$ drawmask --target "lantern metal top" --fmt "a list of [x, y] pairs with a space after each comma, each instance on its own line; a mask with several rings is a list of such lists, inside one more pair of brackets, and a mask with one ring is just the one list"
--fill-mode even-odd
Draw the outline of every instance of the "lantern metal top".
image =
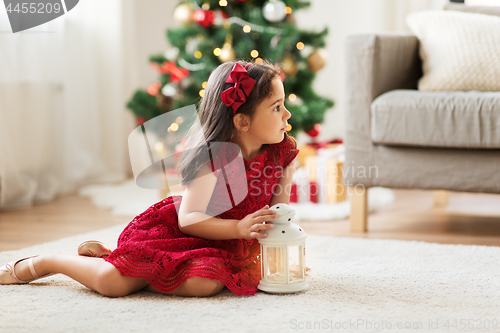
[[295, 215], [295, 210], [288, 205], [283, 203], [279, 203], [269, 208], [270, 210], [274, 210], [280, 216], [276, 219], [272, 220], [274, 227], [273, 229], [267, 229], [266, 232], [268, 236], [264, 238], [259, 238], [259, 243], [265, 245], [296, 245], [302, 243], [307, 236], [304, 230], [299, 226], [291, 222]]

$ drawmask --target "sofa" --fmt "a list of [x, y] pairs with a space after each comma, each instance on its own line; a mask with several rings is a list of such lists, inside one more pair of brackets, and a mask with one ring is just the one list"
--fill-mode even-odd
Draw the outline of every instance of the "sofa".
[[344, 183], [351, 188], [351, 231], [364, 232], [368, 231], [367, 189], [377, 186], [393, 188], [439, 190], [469, 192], [500, 193], [500, 92], [460, 91], [418, 91], [417, 86], [422, 74], [422, 64], [419, 54], [419, 41], [416, 36], [409, 34], [375, 34], [349, 36], [346, 41], [346, 98]]

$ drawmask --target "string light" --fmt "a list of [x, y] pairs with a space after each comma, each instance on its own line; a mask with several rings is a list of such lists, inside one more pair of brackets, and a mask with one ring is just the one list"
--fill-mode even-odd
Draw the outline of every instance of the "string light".
[[295, 94], [290, 94], [289, 97], [290, 102], [291, 101], [295, 101], [297, 97]]
[[259, 57], [260, 58], [256, 58], [255, 61], [257, 63], [263, 63], [263, 59]]
[[250, 55], [254, 58], [258, 57], [259, 53], [257, 50], [252, 50], [250, 54]]
[[300, 42], [299, 41], [296, 45], [296, 46], [298, 50], [302, 50], [304, 47], [304, 43]]
[[220, 6], [223, 7], [227, 6], [227, 4], [228, 4], [226, 0], [220, 0], [219, 3]]
[[221, 54], [221, 50], [220, 48], [216, 48], [213, 50], [213, 54], [216, 56], [220, 56]]
[[292, 10], [293, 11], [291, 7], [287, 6], [285, 9], [285, 13], [288, 14], [292, 14]]
[[180, 128], [179, 127], [177, 123], [172, 123], [170, 126], [171, 130], [175, 132], [176, 131]]
[[292, 127], [289, 123], [286, 129], [286, 131], [290, 131], [292, 128]]
[[195, 58], [200, 59], [202, 57], [202, 53], [200, 51], [196, 51], [194, 54]]
[[203, 89], [199, 91], [199, 94], [202, 98], [204, 95], [205, 90]]
[[154, 147], [155, 151], [161, 151], [165, 148], [163, 142], [159, 141], [157, 141], [156, 143], [155, 141]]
[[250, 25], [245, 25], [244, 27], [243, 25], [243, 30], [245, 33], [249, 33], [252, 29], [251, 29]]
[[175, 122], [180, 125], [181, 124], [183, 123], [183, 118], [179, 116], [180, 117], [177, 117]]
[[207, 84], [207, 81], [203, 82], [202, 85], [203, 89], [205, 89]]

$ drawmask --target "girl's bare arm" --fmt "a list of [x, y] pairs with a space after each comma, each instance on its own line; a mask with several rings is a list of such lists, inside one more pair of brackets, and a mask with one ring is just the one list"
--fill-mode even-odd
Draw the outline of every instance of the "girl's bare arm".
[[222, 219], [206, 214], [207, 208], [213, 193], [217, 179], [208, 166], [204, 166], [198, 173], [197, 177], [187, 186], [182, 199], [178, 215], [178, 222], [180, 231], [186, 234], [207, 239], [217, 240], [232, 239], [248, 239], [265, 237], [265, 234], [260, 232], [273, 226], [262, 222], [273, 220], [275, 212], [269, 210], [266, 207], [248, 215], [241, 220], [234, 219]]
[[275, 192], [271, 200], [270, 207], [276, 204], [281, 203], [289, 204], [292, 179], [293, 173], [295, 169], [293, 161], [285, 168], [284, 168], [283, 172], [275, 189]]
[[217, 179], [208, 166], [204, 165], [199, 171], [196, 178], [192, 182], [188, 184], [184, 192], [178, 214], [178, 218], [179, 228], [183, 233], [198, 237], [209, 239], [233, 239], [238, 238], [237, 227], [238, 220], [226, 220], [211, 216], [206, 214], [207, 208], [213, 193]]

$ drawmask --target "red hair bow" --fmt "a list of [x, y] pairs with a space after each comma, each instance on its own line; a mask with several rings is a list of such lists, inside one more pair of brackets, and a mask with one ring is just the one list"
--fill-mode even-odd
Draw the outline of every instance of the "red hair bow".
[[227, 89], [221, 93], [221, 97], [223, 102], [227, 107], [231, 106], [233, 110], [233, 116], [239, 107], [244, 103], [245, 103], [246, 99], [251, 92], [253, 88], [256, 83], [256, 81], [249, 76], [247, 69], [250, 64], [248, 64], [244, 67], [237, 63], [236, 63], [226, 79], [225, 83], [234, 83], [234, 86]]

